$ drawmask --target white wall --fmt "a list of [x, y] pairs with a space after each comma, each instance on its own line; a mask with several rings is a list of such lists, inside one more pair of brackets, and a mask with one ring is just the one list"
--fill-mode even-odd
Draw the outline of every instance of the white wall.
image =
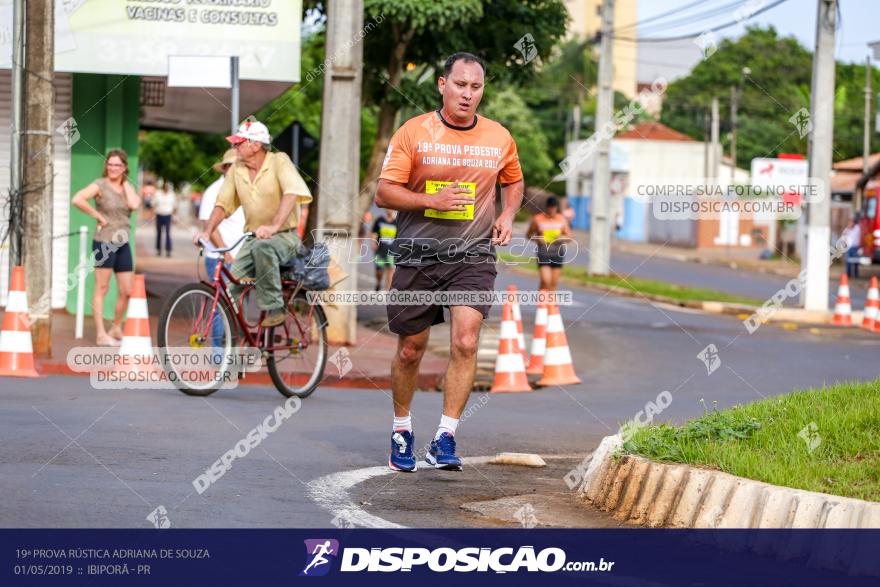
[[[0, 234], [5, 233], [8, 221], [8, 210], [10, 183], [11, 118], [11, 72], [7, 70], [0, 70]], [[53, 226], [52, 235], [66, 234], [69, 230], [70, 184], [70, 152], [62, 136], [56, 133], [54, 141]], [[68, 267], [68, 237], [53, 239], [52, 278], [52, 308], [63, 308], [66, 300], [66, 286]], [[71, 116], [72, 92], [72, 78], [70, 74], [55, 73], [55, 94], [54, 127], [58, 126]], [[9, 276], [9, 244], [8, 239], [0, 248], [0, 305], [5, 305]]]

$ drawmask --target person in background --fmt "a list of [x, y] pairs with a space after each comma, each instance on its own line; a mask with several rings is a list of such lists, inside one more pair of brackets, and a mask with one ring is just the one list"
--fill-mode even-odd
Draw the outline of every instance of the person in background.
[[[222, 175], [203, 192], [198, 218], [200, 230], [204, 231], [215, 205], [226, 175], [229, 169], [236, 160], [236, 152], [233, 148], [224, 153], [223, 159], [212, 166]], [[239, 207], [233, 214], [221, 221], [215, 230], [209, 235], [210, 243], [217, 249], [224, 248], [239, 240], [244, 233], [245, 217], [243, 208]], [[241, 244], [234, 249], [221, 255], [211, 250], [205, 252], [205, 265], [209, 280], [212, 281], [217, 264], [222, 256], [224, 265], [230, 268], [236, 253], [241, 249]]]
[[[216, 204], [217, 197], [225, 180], [228, 171], [237, 158], [235, 149], [228, 149], [221, 160], [212, 167], [222, 175], [203, 192], [198, 216], [199, 228], [202, 232], [206, 229], [207, 223]], [[222, 249], [238, 241], [244, 233], [245, 217], [243, 208], [239, 207], [233, 214], [223, 220], [209, 236], [210, 244], [217, 249]], [[205, 251], [205, 265], [208, 281], [213, 282], [218, 263], [223, 263], [227, 269], [231, 268], [236, 253], [240, 250], [243, 243], [239, 243], [237, 247], [232, 250], [222, 254], [215, 252], [211, 249]], [[215, 348], [223, 345], [223, 328], [222, 321], [217, 317], [212, 324], [212, 335]]]
[[568, 201], [567, 196], [560, 201], [560, 206], [562, 214], [570, 225], [574, 221], [575, 215], [575, 210], [571, 206]]
[[157, 256], [161, 256], [162, 233], [165, 232], [165, 253], [170, 258], [172, 250], [171, 229], [172, 218], [176, 210], [177, 203], [176, 195], [171, 184], [165, 184], [164, 188], [157, 191], [154, 197], [154, 205], [156, 224], [156, 252]]
[[[72, 200], [72, 204], [98, 222], [92, 245], [95, 262], [95, 284], [92, 302], [93, 313], [96, 325], [96, 345], [101, 346], [119, 346], [123, 335], [121, 326], [128, 304], [133, 278], [133, 261], [130, 247], [131, 235], [130, 214], [141, 205], [141, 200], [128, 180], [127, 154], [121, 150], [112, 150], [106, 156], [103, 176], [77, 192]], [[118, 291], [113, 323], [109, 332], [105, 330], [103, 314], [105, 296], [109, 287], [111, 272], [116, 272]], [[87, 201], [93, 198], [95, 202], [94, 209]]]
[[859, 251], [861, 247], [861, 239], [860, 216], [856, 213], [852, 218], [843, 232], [842, 236], [845, 240], [847, 245], [846, 272], [848, 278], [859, 278], [859, 270], [860, 258]]
[[527, 231], [526, 238], [535, 241], [537, 245], [538, 261], [540, 280], [540, 290], [556, 291], [561, 271], [564, 261], [565, 250], [564, 243], [571, 240], [572, 236], [568, 222], [563, 214], [559, 210], [559, 201], [555, 196], [551, 196], [546, 200], [545, 211], [534, 215]]
[[150, 179], [146, 179], [141, 189], [141, 196], [143, 203], [143, 214], [141, 220], [150, 220], [153, 216], [153, 201], [156, 191], [155, 182]]
[[386, 208], [384, 216], [378, 217], [371, 228], [371, 236], [376, 242], [374, 261], [376, 270], [376, 292], [382, 288], [384, 274], [384, 289], [390, 290], [394, 271], [394, 262], [390, 252], [391, 246], [397, 234], [397, 228], [396, 211]]

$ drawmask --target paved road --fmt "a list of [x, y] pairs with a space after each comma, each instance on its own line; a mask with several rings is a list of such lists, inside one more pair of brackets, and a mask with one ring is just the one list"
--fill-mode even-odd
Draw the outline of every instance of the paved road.
[[[0, 525], [7, 527], [146, 527], [146, 516], [161, 504], [176, 527], [327, 527], [336, 516], [316, 503], [305, 484], [320, 477], [384, 464], [387, 457], [390, 403], [387, 390], [319, 389], [300, 410], [202, 495], [196, 494], [190, 482], [267, 417], [283, 400], [272, 388], [246, 387], [220, 392], [205, 400], [169, 391], [115, 391], [90, 389], [87, 379], [58, 377], [33, 380], [2, 380], [0, 441], [5, 449], [0, 457]], [[350, 490], [356, 505], [369, 514], [396, 524], [435, 526], [447, 507], [456, 525], [492, 524], [479, 514], [461, 514], [453, 498], [438, 506], [430, 497], [438, 491], [468, 501], [548, 493], [571, 497], [559, 474], [664, 390], [672, 392], [674, 401], [659, 419], [678, 421], [702, 413], [701, 400], [722, 407], [809, 386], [854, 379], [876, 379], [880, 349], [875, 338], [853, 331], [786, 331], [769, 325], [750, 336], [735, 318], [697, 313], [578, 289], [575, 305], [561, 309], [582, 384], [521, 394], [472, 395], [470, 416], [460, 427], [459, 446], [463, 455], [490, 455], [502, 450], [572, 456], [547, 470], [503, 471], [481, 464], [459, 477], [424, 470], [415, 475], [375, 477]], [[435, 429], [441, 411], [441, 394], [418, 393], [412, 410], [420, 446]], [[717, 345], [720, 366], [710, 375], [696, 355], [709, 344]], [[514, 282], [523, 290], [535, 285], [521, 276], [502, 271], [499, 286]], [[533, 309], [525, 307], [526, 328], [530, 331]]]
[[[651, 254], [640, 254], [612, 251], [610, 263], [612, 271], [621, 274], [663, 281], [691, 287], [712, 289], [726, 293], [761, 300], [766, 300], [779, 290], [783, 288], [791, 278], [770, 273], [763, 273], [714, 264], [707, 264], [671, 259]], [[851, 296], [854, 309], [863, 309], [867, 294], [867, 281], [871, 275], [878, 275], [878, 270], [873, 268], [863, 268], [865, 278], [851, 283]], [[578, 248], [577, 253], [568, 255], [569, 262], [577, 266], [589, 267], [589, 251], [585, 243]], [[836, 302], [838, 280], [832, 278], [829, 283], [829, 307], [832, 308]], [[785, 301], [785, 306], [797, 306], [798, 298], [792, 298]], [[662, 245], [657, 245], [658, 252], [662, 249]]]

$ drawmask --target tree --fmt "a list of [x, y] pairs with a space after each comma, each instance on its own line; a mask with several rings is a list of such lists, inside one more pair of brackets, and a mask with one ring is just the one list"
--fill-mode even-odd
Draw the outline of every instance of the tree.
[[179, 131], [144, 131], [139, 144], [139, 159], [144, 168], [167, 181], [177, 185], [188, 183], [192, 184], [194, 189], [201, 190], [215, 180], [218, 175], [210, 169], [214, 163], [221, 158], [228, 145], [221, 135], [206, 133], [194, 133]]
[[[437, 0], [428, 2], [421, 0], [365, 0], [365, 18], [374, 22], [381, 20], [381, 26], [373, 28], [364, 38], [364, 100], [366, 105], [377, 107], [376, 133], [362, 186], [359, 205], [361, 213], [370, 206], [383, 159], [396, 124], [398, 113], [406, 106], [420, 112], [438, 106], [436, 78], [446, 56], [457, 51], [470, 51], [487, 62], [487, 86], [533, 78], [535, 66], [547, 57], [565, 30], [568, 15], [561, 0]], [[516, 46], [529, 34], [537, 55], [524, 55]]]
[[510, 132], [516, 142], [520, 161], [524, 175], [530, 184], [545, 185], [551, 178], [555, 162], [550, 158], [547, 139], [541, 129], [537, 120], [513, 87], [508, 87], [495, 94], [482, 111], [485, 115], [503, 124]]
[[[742, 82], [738, 113], [737, 146], [737, 164], [748, 169], [751, 159], [758, 157], [772, 157], [785, 152], [806, 154], [808, 136], [801, 136], [789, 119], [804, 107], [809, 111], [812, 70], [812, 54], [792, 37], [779, 37], [773, 27], [764, 29], [752, 27], [740, 39], [723, 41], [712, 56], [695, 67], [690, 74], [671, 83], [664, 98], [662, 122], [699, 140], [704, 140], [706, 114], [713, 96], [719, 97], [723, 130], [729, 130], [730, 88]], [[834, 159], [838, 160], [862, 155], [864, 65], [838, 63], [836, 69], [835, 123], [834, 130]], [[747, 77], [743, 77], [742, 66], [747, 64], [751, 71]], [[872, 142], [876, 149], [880, 143], [872, 132]], [[729, 145], [729, 136], [722, 136], [722, 144]], [[879, 78], [874, 72], [875, 89]]]

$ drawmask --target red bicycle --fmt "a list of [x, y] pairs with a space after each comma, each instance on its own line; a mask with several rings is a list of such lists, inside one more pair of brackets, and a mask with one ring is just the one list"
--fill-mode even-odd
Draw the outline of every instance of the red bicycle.
[[[285, 322], [277, 326], [267, 328], [260, 326], [266, 312], [253, 308], [248, 312], [247, 301], [255, 285], [235, 278], [221, 261], [209, 280], [185, 285], [174, 292], [164, 304], [158, 327], [158, 345], [165, 355], [162, 362], [169, 379], [184, 393], [197, 396], [207, 396], [221, 387], [231, 374], [241, 378], [245, 376], [236, 366], [235, 356], [239, 347], [247, 346], [258, 349], [265, 360], [273, 383], [280, 393], [287, 397], [295, 396], [304, 398], [311, 394], [322, 379], [327, 358], [326, 315], [316, 299], [309, 301], [305, 289], [291, 276], [292, 264], [282, 265], [282, 293], [288, 313]], [[172, 354], [188, 349], [209, 349], [219, 357], [213, 366], [217, 373], [198, 382], [185, 375], [187, 361], [178, 359]], [[248, 232], [230, 247], [213, 250], [220, 255], [235, 248], [241, 242], [254, 238], [254, 233]], [[242, 293], [234, 300], [228, 289], [229, 284], [241, 285]], [[209, 247], [200, 239], [199, 244], [202, 253]]]

